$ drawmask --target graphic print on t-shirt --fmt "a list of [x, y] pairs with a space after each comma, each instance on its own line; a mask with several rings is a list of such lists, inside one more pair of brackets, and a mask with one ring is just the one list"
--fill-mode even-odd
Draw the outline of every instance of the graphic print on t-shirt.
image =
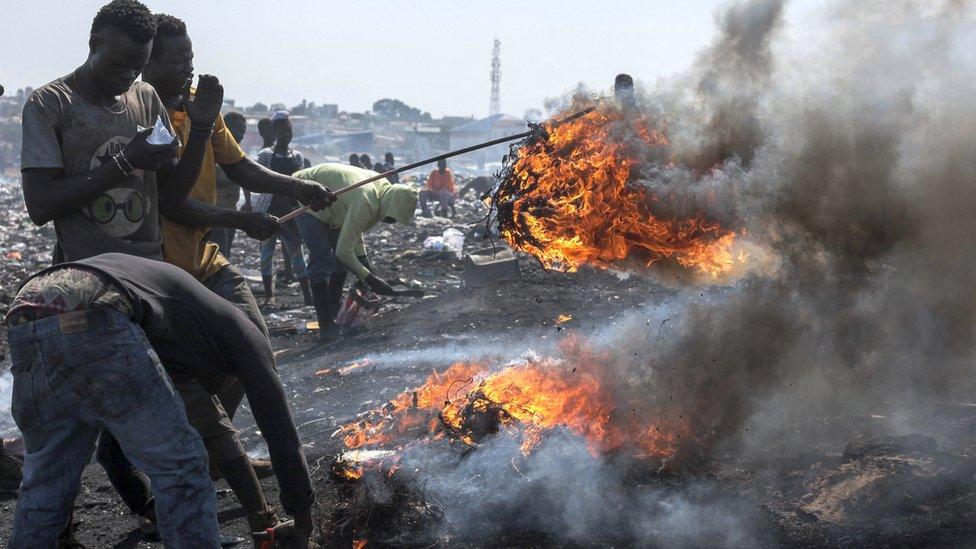
[[[116, 238], [123, 238], [133, 234], [140, 228], [151, 205], [147, 203], [148, 199], [140, 190], [143, 186], [143, 170], [136, 170], [124, 179], [125, 186], [108, 189], [89, 204], [84, 210], [86, 216], [107, 233]], [[130, 140], [130, 137], [116, 136], [109, 139], [97, 149], [91, 161], [91, 170], [105, 163], [115, 163], [111, 156], [122, 151]]]

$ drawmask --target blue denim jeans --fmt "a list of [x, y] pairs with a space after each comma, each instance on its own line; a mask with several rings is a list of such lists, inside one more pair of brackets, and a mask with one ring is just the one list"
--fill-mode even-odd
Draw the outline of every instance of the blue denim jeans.
[[347, 270], [344, 265], [336, 260], [335, 247], [338, 239], [339, 229], [334, 229], [309, 213], [303, 213], [295, 219], [302, 239], [308, 249], [307, 275], [311, 283], [318, 283], [327, 281], [332, 273], [343, 273]]
[[215, 494], [208, 474], [206, 454], [199, 436], [188, 424], [180, 397], [176, 394], [143, 330], [123, 313], [110, 309], [98, 309], [49, 317], [8, 329], [13, 377], [12, 415], [23, 435], [26, 449], [23, 477], [16, 509], [10, 547], [55, 547], [80, 487], [80, 478], [100, 429], [109, 432], [117, 438], [127, 457], [152, 479], [160, 534], [167, 547], [220, 547]]
[[306, 277], [306, 265], [302, 250], [302, 238], [293, 220], [284, 224], [278, 234], [261, 242], [260, 253], [260, 272], [262, 276], [272, 276], [274, 272], [274, 254], [279, 237], [291, 257], [292, 269], [295, 277], [300, 279]]

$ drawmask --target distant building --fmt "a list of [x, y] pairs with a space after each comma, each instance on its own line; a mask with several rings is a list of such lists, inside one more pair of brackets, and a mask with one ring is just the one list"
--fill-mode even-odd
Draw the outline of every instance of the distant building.
[[373, 145], [374, 135], [372, 131], [327, 131], [325, 132], [302, 135], [293, 139], [292, 144], [297, 147], [320, 147], [339, 154], [354, 152], [373, 154], [374, 150]]
[[435, 121], [433, 121], [443, 128], [450, 130], [462, 125], [476, 121], [473, 116], [454, 116], [446, 115]]
[[[455, 150], [498, 138], [515, 134], [525, 131], [527, 127], [527, 123], [524, 119], [504, 114], [497, 114], [453, 128], [450, 132], [450, 149]], [[485, 164], [491, 162], [501, 162], [503, 156], [509, 152], [509, 144], [502, 144], [470, 153], [459, 158], [479, 163], [479, 169], [484, 169]]]
[[400, 154], [412, 162], [439, 154], [447, 151], [450, 145], [450, 134], [438, 125], [419, 123], [404, 131], [404, 146]]
[[334, 119], [338, 117], [339, 111], [337, 104], [323, 104], [316, 106], [317, 114], [323, 118]]

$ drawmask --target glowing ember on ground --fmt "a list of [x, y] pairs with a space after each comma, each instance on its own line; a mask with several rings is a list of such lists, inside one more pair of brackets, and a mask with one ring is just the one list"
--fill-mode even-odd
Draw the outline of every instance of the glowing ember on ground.
[[[643, 150], [666, 150], [668, 140], [663, 130], [642, 114], [626, 121], [621, 110], [608, 105], [603, 105], [583, 117], [547, 129], [549, 135], [529, 138], [514, 150], [501, 174], [501, 181], [491, 199], [503, 238], [514, 248], [532, 254], [547, 268], [573, 272], [582, 264], [607, 268], [628, 259], [640, 260], [646, 266], [671, 259], [682, 267], [713, 276], [730, 271], [735, 264], [730, 248], [735, 238], [735, 232], [710, 221], [700, 214], [687, 218], [672, 218], [655, 215], [655, 204], [667, 197], [650, 196], [645, 188], [630, 181], [639, 162], [646, 161], [625, 141], [631, 140]], [[630, 123], [626, 138], [611, 130], [612, 123]]]
[[346, 375], [355, 370], [368, 366], [372, 364], [372, 360], [368, 358], [353, 363], [349, 365], [339, 369], [338, 372], [341, 375]]
[[523, 454], [528, 455], [553, 429], [564, 429], [582, 438], [593, 456], [623, 450], [639, 458], [668, 459], [676, 453], [678, 440], [687, 433], [687, 424], [674, 418], [650, 417], [637, 405], [617, 395], [601, 380], [606, 358], [588, 353], [571, 341], [565, 346], [573, 348], [572, 359], [534, 358], [493, 371], [487, 363], [459, 362], [442, 373], [433, 372], [422, 386], [404, 392], [386, 404], [362, 415], [336, 432], [348, 448], [394, 448], [445, 437], [475, 447], [488, 437], [504, 432], [518, 436]]
[[555, 321], [557, 325], [560, 325], [570, 321], [574, 318], [573, 317], [572, 315], [560, 314]]
[[315, 375], [319, 376], [332, 375], [337, 375], [344, 376], [349, 374], [364, 367], [372, 365], [372, 359], [366, 358], [359, 361], [354, 362], [346, 366], [339, 368], [335, 368], [333, 367], [320, 369], [315, 372]]

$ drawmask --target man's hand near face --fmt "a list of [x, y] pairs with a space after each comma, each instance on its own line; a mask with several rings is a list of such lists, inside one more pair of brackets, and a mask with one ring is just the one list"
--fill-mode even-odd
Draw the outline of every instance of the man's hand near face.
[[208, 126], [212, 127], [223, 103], [223, 89], [217, 77], [212, 75], [201, 75], [198, 80], [198, 85], [193, 96], [189, 92], [189, 81], [184, 92], [184, 107], [193, 127], [200, 128]]

